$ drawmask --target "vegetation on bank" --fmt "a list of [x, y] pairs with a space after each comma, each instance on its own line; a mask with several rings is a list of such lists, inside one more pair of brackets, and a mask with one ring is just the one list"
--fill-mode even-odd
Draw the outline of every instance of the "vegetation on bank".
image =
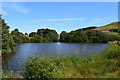
[[69, 42], [70, 44], [70, 42], [85, 43], [108, 43], [110, 41], [120, 41], [120, 35], [116, 35], [112, 34], [104, 33], [100, 31], [96, 30], [87, 30], [83, 31], [82, 29], [77, 29], [79, 30], [72, 31], [68, 33], [64, 31], [60, 34], [60, 42]]
[[42, 58], [37, 56], [33, 56], [29, 58], [24, 62], [22, 64], [23, 68], [22, 75], [24, 78], [38, 78], [42, 79], [59, 78], [120, 78], [120, 46], [119, 46], [120, 44], [113, 44], [113, 43], [109, 45], [101, 54], [97, 55], [92, 55], [86, 58], [77, 55], [73, 56], [67, 56], [49, 57], [42, 57]]
[[11, 53], [13, 51], [15, 44], [15, 42], [12, 35], [10, 33], [9, 28], [10, 28], [1, 17], [0, 20], [2, 24], [2, 53]]
[[29, 34], [30, 40], [31, 43], [35, 43], [48, 42], [58, 42], [58, 35], [56, 31], [55, 30], [45, 29], [38, 29], [37, 32], [32, 32]]

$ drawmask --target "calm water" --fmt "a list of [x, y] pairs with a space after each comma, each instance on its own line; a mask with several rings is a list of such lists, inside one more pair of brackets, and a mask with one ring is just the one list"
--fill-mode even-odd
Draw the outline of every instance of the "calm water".
[[20, 44], [15, 47], [14, 52], [15, 53], [11, 54], [3, 55], [2, 59], [3, 58], [2, 62], [3, 60], [3, 67], [6, 67], [3, 69], [12, 69], [14, 71], [19, 71], [20, 69], [20, 64], [19, 66], [18, 62], [22, 62], [24, 59], [33, 55], [44, 56], [52, 56], [67, 55], [73, 55], [80, 54], [81, 56], [85, 56], [85, 57], [92, 54], [97, 54], [101, 52], [107, 45], [108, 44], [104, 44], [92, 43], [93, 44], [89, 43], [27, 43], [23, 44]]

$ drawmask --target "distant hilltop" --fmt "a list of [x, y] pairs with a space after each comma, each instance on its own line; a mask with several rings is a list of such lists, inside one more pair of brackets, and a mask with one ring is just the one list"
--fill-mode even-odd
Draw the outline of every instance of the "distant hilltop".
[[107, 25], [95, 28], [95, 30], [108, 31], [111, 29], [120, 29], [120, 22], [112, 22], [114, 23], [107, 24]]

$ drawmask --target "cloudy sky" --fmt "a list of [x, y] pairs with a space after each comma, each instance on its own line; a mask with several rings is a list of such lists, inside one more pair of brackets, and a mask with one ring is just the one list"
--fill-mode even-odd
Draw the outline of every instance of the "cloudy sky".
[[47, 28], [54, 29], [59, 33], [62, 31], [69, 31], [85, 27], [92, 26], [100, 26], [108, 24], [114, 22], [118, 21], [118, 3], [116, 2], [3, 2], [2, 5], [2, 11], [3, 17], [7, 23], [11, 28], [10, 30], [17, 28], [22, 32], [25, 33], [25, 32], [29, 33], [33, 31], [35, 31], [39, 28]]

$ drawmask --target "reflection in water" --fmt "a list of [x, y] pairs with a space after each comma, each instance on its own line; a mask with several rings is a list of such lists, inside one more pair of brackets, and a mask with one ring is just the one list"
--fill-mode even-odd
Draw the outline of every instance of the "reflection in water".
[[22, 61], [26, 58], [34, 55], [45, 56], [52, 56], [67, 55], [74, 55], [78, 54], [82, 56], [87, 56], [91, 54], [97, 54], [101, 52], [107, 45], [108, 44], [104, 44], [90, 43], [62, 43], [58, 42], [60, 43], [26, 43], [17, 45], [14, 50], [15, 53], [11, 54], [4, 55], [2, 56], [3, 60], [3, 65], [4, 69], [7, 69], [8, 71], [9, 68], [13, 70], [14, 71], [19, 71], [20, 69], [20, 65], [17, 63]]

